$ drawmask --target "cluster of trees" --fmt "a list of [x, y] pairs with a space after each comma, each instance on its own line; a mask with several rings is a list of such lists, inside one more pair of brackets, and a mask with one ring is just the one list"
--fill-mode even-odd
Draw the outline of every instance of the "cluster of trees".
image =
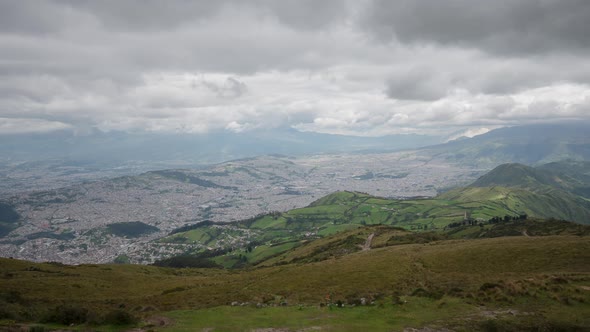
[[165, 259], [154, 262], [153, 265], [162, 267], [181, 268], [223, 268], [220, 265], [207, 258], [202, 256], [181, 255]]
[[527, 219], [527, 214], [519, 214], [521, 215], [515, 216], [505, 215], [504, 217], [500, 217], [496, 216], [488, 220], [489, 225], [490, 224], [494, 224], [504, 222], [518, 221], [522, 221]]
[[472, 219], [468, 219], [461, 222], [454, 222], [447, 225], [446, 228], [453, 228], [463, 226], [476, 226], [480, 224], [477, 220]]
[[[528, 217], [527, 214], [521, 214], [514, 216], [506, 215], [502, 217], [498, 216], [494, 216], [487, 221], [488, 224], [495, 224], [505, 222], [518, 221], [522, 221], [527, 220]], [[461, 222], [454, 222], [447, 225], [446, 228], [453, 228], [463, 226], [473, 226], [482, 225], [483, 223], [474, 219], [470, 218]]]

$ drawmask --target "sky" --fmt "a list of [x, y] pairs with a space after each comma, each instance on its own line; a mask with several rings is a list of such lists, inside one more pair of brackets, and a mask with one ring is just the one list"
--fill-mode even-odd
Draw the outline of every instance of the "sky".
[[223, 131], [241, 132], [289, 127], [304, 131], [367, 136], [413, 133], [440, 135], [460, 131], [473, 136], [501, 126], [560, 121], [590, 120], [590, 1], [584, 0], [409, 1], [371, 0], [262, 0], [172, 1], [0, 0], [0, 134], [28, 134], [68, 129], [82, 135], [97, 129], [103, 131], [203, 133]]

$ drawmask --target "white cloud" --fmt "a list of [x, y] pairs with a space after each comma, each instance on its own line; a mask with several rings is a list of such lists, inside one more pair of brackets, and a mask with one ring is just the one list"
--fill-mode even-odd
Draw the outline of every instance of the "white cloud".
[[72, 127], [67, 124], [55, 121], [49, 121], [38, 119], [30, 119], [8, 118], [0, 118], [0, 134], [25, 134], [30, 133], [49, 132], [57, 130], [68, 129]]
[[[526, 51], [498, 55], [498, 48], [490, 52], [491, 44], [479, 45], [477, 39], [461, 39], [461, 43], [453, 43], [453, 30], [449, 28], [441, 35], [411, 26], [406, 38], [374, 39], [374, 29], [367, 29], [362, 20], [371, 1], [328, 1], [318, 6], [315, 2], [277, 2], [260, 0], [252, 3], [222, 1], [215, 5], [207, 2], [171, 3], [163, 7], [157, 2], [134, 3], [49, 1], [41, 6], [62, 20], [37, 19], [39, 14], [31, 3], [5, 5], [0, 18], [12, 15], [18, 19], [0, 20], [0, 118], [30, 120], [29, 131], [48, 131], [48, 122], [74, 128], [99, 128], [103, 130], [131, 130], [201, 132], [224, 130], [243, 131], [264, 128], [293, 127], [303, 130], [360, 135], [381, 135], [412, 132], [444, 134], [481, 128], [567, 119], [590, 119], [590, 68], [585, 65], [588, 58], [577, 43], [570, 51], [563, 47], [558, 53], [545, 46], [540, 54], [530, 55]], [[585, 36], [578, 36], [572, 41], [579, 42]], [[488, 20], [498, 17], [494, 11]], [[0, 132], [13, 130], [6, 126]]]

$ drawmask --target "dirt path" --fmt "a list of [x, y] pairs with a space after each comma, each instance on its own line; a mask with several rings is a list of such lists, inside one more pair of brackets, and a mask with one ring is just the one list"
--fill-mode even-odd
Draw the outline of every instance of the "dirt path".
[[363, 251], [367, 251], [371, 249], [371, 247], [372, 241], [375, 235], [375, 233], [371, 233], [368, 237], [365, 243], [362, 248]]
[[522, 231], [522, 235], [526, 237], [530, 237], [529, 234], [528, 234], [526, 229]]

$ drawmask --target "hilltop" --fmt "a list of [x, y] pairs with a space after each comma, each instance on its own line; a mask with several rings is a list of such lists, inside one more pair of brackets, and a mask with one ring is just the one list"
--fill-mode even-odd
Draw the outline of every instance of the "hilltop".
[[541, 166], [535, 168], [520, 164], [505, 164], [497, 167], [481, 177], [468, 187], [456, 189], [442, 195], [443, 198], [452, 199], [457, 199], [467, 202], [477, 202], [496, 201], [513, 210], [517, 209], [527, 214], [539, 217], [549, 217], [585, 223], [590, 219], [590, 201], [586, 198], [590, 182], [590, 178], [587, 174], [590, 163], [584, 162], [565, 161]]

